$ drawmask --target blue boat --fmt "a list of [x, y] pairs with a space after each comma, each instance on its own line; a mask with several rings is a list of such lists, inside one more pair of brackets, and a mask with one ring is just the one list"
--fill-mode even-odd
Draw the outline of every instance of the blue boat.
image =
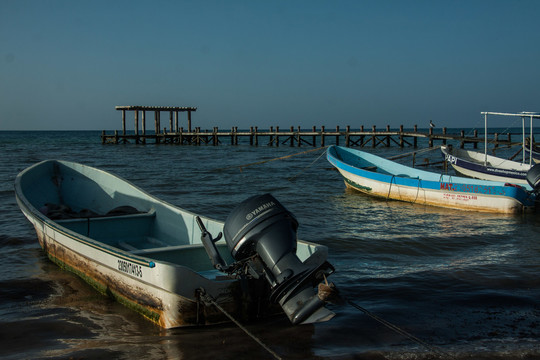
[[[337, 146], [330, 146], [327, 151], [327, 159], [343, 176], [347, 187], [369, 195], [385, 199], [399, 200], [422, 205], [430, 205], [457, 209], [490, 212], [507, 213], [517, 213], [534, 211], [537, 196], [531, 184], [521, 186], [513, 184], [446, 175], [415, 169], [363, 151]], [[534, 183], [536, 191], [540, 186], [540, 180], [536, 179]], [[540, 168], [533, 168], [538, 172]]]

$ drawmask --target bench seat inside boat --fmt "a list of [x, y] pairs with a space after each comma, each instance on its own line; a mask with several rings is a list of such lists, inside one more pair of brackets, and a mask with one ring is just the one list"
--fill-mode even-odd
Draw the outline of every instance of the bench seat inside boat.
[[[223, 273], [215, 270], [202, 244], [189, 244], [187, 238], [183, 245], [180, 238], [177, 245], [172, 245], [152, 236], [155, 217], [155, 210], [151, 212], [126, 215], [109, 216], [56, 220], [58, 224], [78, 233], [92, 238], [105, 244], [113, 246], [137, 255], [147, 257], [159, 261], [164, 261], [188, 267], [208, 278], [215, 278]], [[233, 260], [223, 240], [215, 244], [226, 263], [231, 263]]]
[[165, 244], [151, 237], [155, 216], [155, 210], [148, 211], [150, 212], [125, 215], [105, 216], [82, 218], [56, 220], [57, 223], [75, 232], [102, 242], [108, 245], [117, 246], [119, 242], [128, 241], [134, 244], [138, 248], [143, 247], [142, 244], [148, 243], [147, 247], [152, 247]]

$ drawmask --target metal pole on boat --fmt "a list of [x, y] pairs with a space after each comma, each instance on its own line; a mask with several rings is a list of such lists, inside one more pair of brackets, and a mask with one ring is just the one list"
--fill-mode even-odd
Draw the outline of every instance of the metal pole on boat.
[[525, 118], [526, 117], [522, 116], [522, 132], [523, 136], [522, 141], [522, 149], [523, 153], [522, 158], [522, 164], [524, 164], [526, 160], [525, 147]]
[[533, 149], [534, 142], [533, 141], [533, 114], [531, 114], [530, 121], [530, 150], [529, 155], [530, 153], [529, 160], [529, 164], [532, 168]]
[[488, 116], [487, 112], [483, 115], [485, 115], [485, 142], [485, 155], [484, 166], [487, 166], [487, 116]]

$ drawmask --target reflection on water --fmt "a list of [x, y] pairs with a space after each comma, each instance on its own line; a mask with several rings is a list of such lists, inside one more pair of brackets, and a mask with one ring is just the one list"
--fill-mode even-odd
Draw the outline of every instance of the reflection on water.
[[[32, 358], [209, 359], [272, 359], [271, 355], [234, 325], [199, 328], [163, 330], [112, 300], [99, 294], [81, 280], [51, 263], [39, 248], [34, 231], [19, 211], [13, 195], [13, 181], [19, 171], [38, 161], [54, 158], [76, 161], [105, 169], [121, 176], [154, 195], [191, 211], [223, 220], [239, 202], [252, 195], [270, 192], [296, 216], [299, 222], [299, 238], [325, 244], [329, 249], [329, 260], [337, 270], [329, 280], [336, 283], [342, 295], [458, 359], [505, 359], [540, 358], [540, 309], [538, 305], [540, 294], [540, 218], [537, 214], [511, 215], [468, 212], [373, 198], [345, 189], [341, 176], [316, 152], [243, 168], [237, 166], [297, 153], [306, 149], [238, 146], [100, 146], [98, 131], [77, 143], [70, 137], [55, 136], [54, 141], [38, 136], [30, 141], [7, 141], [0, 143], [4, 156], [0, 163], [0, 247], [4, 257], [0, 279], [0, 357], [8, 359]], [[434, 359], [426, 349], [391, 331], [348, 305], [330, 305], [337, 316], [327, 323], [293, 327], [283, 318], [247, 325], [248, 329], [285, 359]], [[373, 151], [387, 157], [406, 150], [381, 148]], [[441, 153], [422, 154], [433, 162], [440, 161]]]

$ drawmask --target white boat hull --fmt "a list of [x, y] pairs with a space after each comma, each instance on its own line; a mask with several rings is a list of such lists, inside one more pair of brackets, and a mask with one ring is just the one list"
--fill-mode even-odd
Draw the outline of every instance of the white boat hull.
[[[239, 321], [245, 322], [283, 313], [281, 306], [270, 300], [271, 287], [265, 278], [245, 277], [241, 280], [237, 277], [215, 269], [201, 241], [201, 231], [196, 221], [197, 215], [157, 199], [126, 181], [106, 172], [79, 164], [62, 161], [44, 161], [25, 170], [18, 175], [15, 182], [15, 194], [20, 209], [35, 228], [40, 245], [52, 261], [81, 277], [100, 292], [111, 296], [164, 328], [214, 324], [231, 321], [222, 309]], [[325, 246], [299, 240], [296, 243], [296, 255], [300, 261], [315, 264], [326, 264], [327, 250]], [[65, 217], [57, 218], [45, 210], [54, 201], [71, 208]], [[199, 217], [207, 230], [215, 236], [223, 230], [224, 223], [207, 218]], [[223, 239], [216, 243], [218, 251], [228, 265], [234, 261]], [[130, 207], [137, 211], [127, 214], [110, 213], [120, 205]], [[91, 212], [96, 215], [72, 216], [76, 209], [77, 214]], [[208, 302], [208, 298], [212, 299], [221, 309]], [[319, 309], [318, 314], [327, 313]]]
[[345, 180], [346, 186], [372, 196], [388, 199], [404, 201], [417, 204], [428, 205], [458, 209], [489, 212], [510, 213], [526, 212], [535, 210], [535, 195], [521, 186], [495, 182], [438, 174], [409, 167], [377, 156], [366, 152], [332, 145], [328, 150], [327, 155], [328, 161], [336, 167]]
[[[139, 261], [129, 254], [112, 248], [108, 251], [104, 251], [69, 235], [61, 229], [49, 226], [38, 221], [29, 214], [25, 213], [26, 217], [33, 223], [41, 246], [51, 260], [61, 267], [76, 274], [102, 293], [111, 296], [121, 303], [137, 311], [150, 320], [165, 328], [216, 323], [227, 321], [218, 310], [203, 306], [193, 299], [195, 294], [184, 296], [178, 294], [183, 286], [182, 282], [186, 281], [184, 272], [177, 266], [157, 262]], [[233, 281], [224, 284], [218, 295], [214, 293], [217, 298], [223, 298], [233, 297], [230, 287]], [[222, 302], [222, 306], [232, 313], [238, 313], [237, 309], [232, 309], [229, 302]], [[202, 287], [208, 280], [197, 274], [192, 275], [201, 277], [198, 280]]]
[[398, 185], [364, 178], [342, 170], [338, 170], [345, 179], [345, 185], [349, 188], [373, 196], [385, 199], [397, 200], [416, 204], [436, 206], [456, 209], [489, 212], [514, 213], [523, 212], [523, 205], [519, 202], [512, 198], [489, 196], [483, 196], [479, 194], [462, 194], [451, 191], [439, 190], [427, 190], [423, 188]]

